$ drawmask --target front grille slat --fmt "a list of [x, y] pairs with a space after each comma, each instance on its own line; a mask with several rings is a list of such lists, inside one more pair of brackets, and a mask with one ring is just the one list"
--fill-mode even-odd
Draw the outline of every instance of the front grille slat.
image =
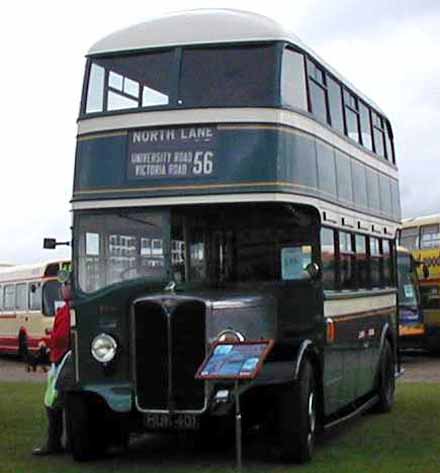
[[[134, 309], [135, 369], [138, 406], [143, 410], [179, 410], [202, 410], [205, 402], [204, 383], [193, 378], [205, 355], [205, 303], [195, 300], [185, 300], [179, 301], [173, 298], [173, 305], [166, 310], [163, 306], [163, 298], [159, 301], [150, 299], [136, 302]], [[172, 340], [170, 356], [168, 350], [168, 339]], [[169, 325], [167, 321], [167, 310], [169, 319]], [[171, 381], [168, 377], [171, 372]], [[172, 364], [170, 368], [168, 359]]]
[[[168, 366], [168, 362], [167, 355], [168, 351], [167, 330], [167, 322], [160, 306], [156, 304], [143, 304], [141, 312], [135, 311], [135, 338], [136, 358], [135, 363], [137, 391], [138, 402], [140, 406], [147, 406], [151, 409], [161, 410], [165, 408], [167, 403], [167, 390], [168, 382], [167, 378]], [[145, 317], [146, 313], [149, 317]]]
[[205, 356], [205, 313], [203, 305], [203, 311], [200, 302], [190, 302], [179, 305], [175, 310], [172, 317], [172, 330], [173, 348], [172, 352], [173, 366], [173, 396], [176, 410], [199, 410], [203, 408], [204, 402], [204, 383], [200, 380], [196, 380], [194, 377]]

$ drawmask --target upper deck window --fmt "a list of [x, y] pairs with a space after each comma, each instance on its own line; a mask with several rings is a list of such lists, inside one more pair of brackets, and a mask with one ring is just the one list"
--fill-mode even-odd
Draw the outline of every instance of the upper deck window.
[[238, 106], [261, 105], [273, 105], [276, 99], [276, 50], [272, 45], [262, 46], [263, 45], [254, 46], [211, 48], [189, 48], [183, 50], [180, 85], [179, 90], [179, 105], [192, 107], [207, 106]]
[[362, 143], [365, 147], [371, 151], [373, 151], [372, 137], [371, 124], [370, 115], [370, 111], [368, 107], [363, 103], [359, 101], [360, 122], [361, 128], [361, 137]]
[[321, 120], [326, 123], [328, 122], [327, 90], [324, 71], [317, 66], [312, 61], [307, 61], [307, 68], [309, 79], [310, 104], [312, 113]]
[[356, 142], [360, 143], [359, 119], [359, 115], [358, 100], [356, 97], [346, 90], [344, 90], [344, 94], [345, 114], [346, 119], [347, 135]]
[[343, 108], [342, 110], [342, 92], [340, 84], [333, 79], [327, 75], [327, 85], [329, 105], [330, 120], [332, 127], [336, 129], [344, 134]]
[[305, 69], [304, 56], [297, 52], [286, 48], [283, 53], [281, 79], [281, 95], [283, 104], [289, 107], [298, 108], [305, 110], [307, 110], [307, 99], [305, 73]]
[[91, 64], [90, 69], [85, 109], [86, 113], [93, 113], [167, 105], [170, 101], [171, 90], [173, 82], [172, 78], [174, 55], [172, 51], [136, 55], [95, 59]]
[[375, 151], [380, 157], [386, 157], [385, 152], [385, 143], [384, 141], [385, 137], [383, 121], [382, 117], [374, 112], [372, 113], [373, 121], [373, 131]]
[[400, 231], [400, 239], [399, 243], [403, 246], [410, 250], [417, 249], [419, 245], [419, 227], [412, 227], [410, 228], [405, 228]]
[[[278, 88], [277, 84], [278, 68], [277, 49], [272, 45], [187, 48], [122, 56], [105, 57], [93, 59], [89, 68], [87, 88], [83, 110], [86, 114], [169, 106], [169, 108], [215, 106], [268, 106], [279, 105]], [[299, 76], [298, 87], [294, 93], [297, 100], [306, 102], [305, 87]]]
[[430, 225], [425, 225], [421, 227], [421, 248], [435, 248], [440, 246], [440, 230], [438, 224], [434, 224]]

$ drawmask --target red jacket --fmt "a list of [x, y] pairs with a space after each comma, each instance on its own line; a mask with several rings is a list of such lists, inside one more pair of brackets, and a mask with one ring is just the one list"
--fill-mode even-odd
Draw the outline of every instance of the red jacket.
[[54, 321], [53, 329], [51, 333], [49, 344], [50, 350], [50, 358], [51, 362], [56, 364], [60, 362], [65, 354], [70, 348], [70, 309], [67, 303], [57, 310]]

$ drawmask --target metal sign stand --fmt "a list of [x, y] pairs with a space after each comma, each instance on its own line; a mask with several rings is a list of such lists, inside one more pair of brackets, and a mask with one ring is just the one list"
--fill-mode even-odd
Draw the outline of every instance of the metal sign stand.
[[[217, 341], [213, 346], [198, 369], [194, 379], [206, 381], [220, 381], [223, 383], [227, 382], [230, 387], [233, 381], [234, 390], [235, 410], [235, 433], [236, 455], [236, 470], [241, 473], [242, 469], [242, 417], [240, 403], [240, 380], [247, 381], [251, 381], [255, 379], [260, 371], [264, 362], [272, 347], [275, 341], [262, 339], [260, 340], [255, 340], [236, 342]], [[227, 396], [222, 402], [228, 402], [231, 393], [228, 389]]]
[[239, 382], [237, 379], [234, 384], [235, 388], [234, 390], [235, 394], [235, 428], [236, 450], [236, 459], [237, 471], [240, 472], [242, 471], [242, 425], [241, 423], [242, 419], [240, 407], [240, 403]]

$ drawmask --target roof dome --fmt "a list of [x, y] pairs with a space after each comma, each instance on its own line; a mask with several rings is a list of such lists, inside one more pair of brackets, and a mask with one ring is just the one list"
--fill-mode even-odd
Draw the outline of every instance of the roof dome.
[[145, 22], [114, 32], [95, 43], [89, 51], [90, 55], [120, 51], [133, 50], [176, 45], [258, 41], [267, 40], [285, 40], [298, 44], [302, 44], [298, 38], [275, 21], [262, 15], [256, 13], [225, 9], [198, 9], [173, 13], [149, 20]]

